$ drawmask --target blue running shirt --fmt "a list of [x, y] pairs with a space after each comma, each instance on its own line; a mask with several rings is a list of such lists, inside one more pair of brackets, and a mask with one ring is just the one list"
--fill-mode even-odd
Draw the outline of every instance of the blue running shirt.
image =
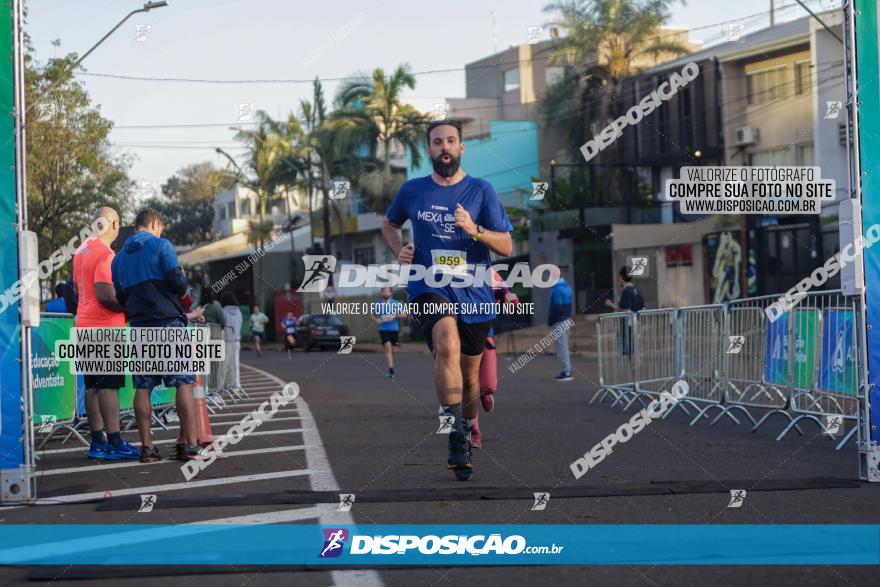
[[392, 299], [387, 301], [381, 299], [373, 305], [374, 315], [383, 320], [379, 327], [379, 332], [399, 332], [400, 326], [396, 315], [400, 314], [405, 309], [399, 301]]
[[[386, 213], [387, 220], [400, 227], [407, 219], [411, 220], [415, 247], [413, 264], [424, 266], [428, 271], [435, 265], [455, 266], [463, 264], [490, 267], [490, 250], [455, 225], [454, 214], [458, 202], [467, 210], [474, 222], [487, 230], [510, 233], [513, 228], [498, 195], [488, 181], [468, 176], [452, 186], [439, 186], [430, 176], [408, 180], [402, 185]], [[449, 302], [468, 306], [468, 311], [461, 313], [461, 320], [466, 323], [484, 322], [495, 318], [495, 313], [490, 309], [495, 300], [489, 283], [479, 287], [431, 287], [422, 280], [409, 280], [407, 290], [410, 301], [423, 294], [432, 293], [441, 296]], [[480, 313], [480, 304], [486, 304], [490, 312]]]

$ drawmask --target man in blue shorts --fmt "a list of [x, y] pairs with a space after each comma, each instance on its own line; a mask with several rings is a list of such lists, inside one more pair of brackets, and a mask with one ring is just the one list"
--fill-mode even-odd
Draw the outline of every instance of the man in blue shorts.
[[[461, 123], [452, 119], [432, 122], [427, 129], [427, 148], [434, 170], [431, 175], [407, 181], [402, 185], [388, 209], [382, 228], [383, 236], [402, 266], [411, 264], [410, 272], [425, 268], [424, 278], [410, 278], [407, 287], [413, 321], [421, 329], [434, 356], [434, 375], [436, 390], [444, 417], [453, 416], [448, 442], [448, 466], [460, 480], [469, 480], [473, 471], [470, 455], [470, 435], [477, 412], [480, 362], [490, 325], [495, 316], [490, 272], [490, 251], [506, 257], [512, 254], [511, 224], [497, 194], [489, 182], [469, 176], [459, 166], [465, 147], [461, 141]], [[401, 227], [409, 219], [412, 223], [413, 242], [403, 244]], [[471, 287], [460, 287], [462, 274], [480, 276]], [[453, 274], [453, 282], [446, 284], [437, 276]]]
[[400, 329], [398, 317], [406, 316], [404, 305], [392, 298], [392, 291], [390, 287], [384, 287], [381, 291], [381, 300], [373, 306], [373, 319], [379, 326], [380, 339], [385, 353], [388, 370], [388, 378], [393, 380], [395, 376], [393, 356], [399, 346], [399, 333]]
[[[173, 245], [161, 236], [164, 229], [164, 220], [157, 210], [147, 208], [139, 213], [135, 220], [135, 233], [130, 236], [112, 262], [112, 276], [117, 298], [123, 307], [131, 327], [186, 328], [187, 320], [181, 299], [187, 292], [187, 281]], [[176, 445], [176, 458], [183, 460], [197, 459], [199, 455], [196, 422], [196, 408], [192, 391], [196, 376], [192, 373], [157, 375], [133, 375], [133, 383], [136, 390], [134, 408], [142, 443], [141, 462], [154, 462], [162, 458], [154, 445], [151, 432], [151, 411], [150, 397], [153, 388], [161, 384], [176, 388], [176, 406], [185, 443]]]

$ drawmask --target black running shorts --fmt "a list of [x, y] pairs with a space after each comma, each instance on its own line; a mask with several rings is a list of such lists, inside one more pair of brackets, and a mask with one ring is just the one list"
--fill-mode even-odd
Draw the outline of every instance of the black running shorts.
[[[481, 355], [486, 345], [486, 341], [492, 320], [478, 323], [464, 323], [459, 316], [452, 314], [427, 314], [421, 311], [413, 312], [410, 317], [421, 331], [426, 340], [429, 349], [433, 352], [432, 329], [437, 322], [446, 316], [451, 316], [457, 319], [457, 327], [460, 343], [461, 353], [468, 356], [477, 356]], [[417, 310], [427, 304], [448, 304], [448, 300], [436, 294], [421, 294], [413, 300]]]

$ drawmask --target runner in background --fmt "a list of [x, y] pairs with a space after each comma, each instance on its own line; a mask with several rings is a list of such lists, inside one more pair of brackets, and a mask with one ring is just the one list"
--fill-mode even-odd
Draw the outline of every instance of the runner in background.
[[[494, 407], [494, 394], [497, 390], [498, 383], [497, 370], [497, 353], [494, 332], [494, 322], [488, 334], [480, 365], [479, 379], [480, 383], [480, 399], [483, 409], [487, 412], [491, 412]], [[497, 304], [519, 304], [518, 297], [510, 291], [507, 285], [498, 273], [492, 270], [493, 292]], [[481, 434], [479, 427], [478, 414], [474, 419], [470, 440], [472, 447], [482, 448]]]
[[221, 301], [226, 319], [227, 327], [231, 328], [232, 332], [231, 340], [227, 341], [226, 350], [226, 360], [227, 370], [225, 380], [228, 387], [232, 389], [240, 389], [240, 368], [239, 370], [242, 315], [236, 297], [231, 291], [224, 291], [221, 297]]
[[293, 352], [295, 347], [297, 331], [296, 325], [297, 321], [292, 311], [288, 311], [285, 318], [282, 321], [282, 327], [284, 331], [285, 343], [285, 348], [287, 352], [288, 359], [292, 359]]
[[[118, 237], [120, 225], [119, 217], [114, 209], [102, 206], [95, 215], [95, 219], [101, 219], [108, 227], [100, 236], [87, 240], [73, 257], [73, 280], [79, 299], [75, 324], [75, 328], [126, 328], [126, 319], [122, 306], [118, 303], [113, 285], [111, 265], [115, 255], [109, 245]], [[136, 460], [140, 458], [140, 451], [122, 438], [119, 417], [119, 389], [125, 386], [125, 374], [90, 375], [85, 373], [84, 378], [86, 390], [85, 402], [91, 438], [88, 454], [89, 458], [115, 460], [129, 459]]]
[[399, 346], [399, 336], [400, 326], [397, 318], [406, 316], [404, 306], [400, 302], [393, 300], [391, 287], [386, 287], [381, 289], [381, 300], [375, 304], [372, 318], [379, 326], [380, 339], [384, 350], [388, 371], [388, 378], [393, 380], [395, 376], [393, 356]]
[[252, 314], [250, 316], [250, 325], [254, 340], [256, 352], [259, 358], [261, 355], [261, 345], [265, 337], [265, 325], [269, 321], [267, 316], [263, 313], [261, 311], [259, 306], [254, 306]]

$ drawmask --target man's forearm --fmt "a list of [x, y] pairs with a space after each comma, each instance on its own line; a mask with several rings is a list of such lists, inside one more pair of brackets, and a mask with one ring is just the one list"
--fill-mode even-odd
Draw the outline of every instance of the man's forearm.
[[402, 238], [402, 228], [392, 224], [385, 218], [381, 227], [381, 232], [388, 246], [391, 248], [396, 259], [403, 245]]
[[483, 235], [478, 242], [481, 243], [493, 252], [506, 257], [512, 255], [512, 238], [509, 232], [501, 232], [486, 230], [484, 229]]

